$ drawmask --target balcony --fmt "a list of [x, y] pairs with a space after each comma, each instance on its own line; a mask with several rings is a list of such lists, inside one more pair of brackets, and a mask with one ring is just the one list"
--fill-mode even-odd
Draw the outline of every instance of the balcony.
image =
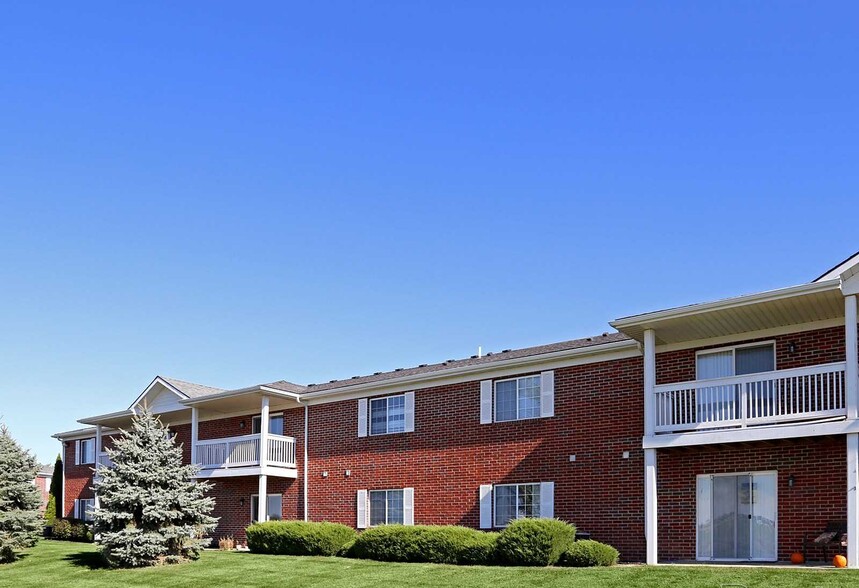
[[214, 477], [248, 475], [263, 473], [285, 477], [296, 477], [296, 447], [294, 438], [286, 436], [267, 434], [267, 445], [264, 463], [261, 459], [261, 434], [255, 434], [235, 437], [196, 441], [194, 462], [202, 469], [200, 477]]
[[657, 435], [708, 430], [742, 429], [767, 425], [797, 424], [847, 416], [846, 402], [845, 361], [823, 365], [714, 379], [665, 384], [654, 386], [654, 430]]

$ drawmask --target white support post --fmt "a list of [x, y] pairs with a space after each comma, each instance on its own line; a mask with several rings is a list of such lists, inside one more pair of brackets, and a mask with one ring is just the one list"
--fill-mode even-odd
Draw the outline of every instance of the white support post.
[[859, 529], [859, 490], [856, 489], [859, 485], [859, 433], [850, 433], [846, 435], [847, 451], [847, 555], [848, 568], [859, 568]]
[[644, 406], [644, 435], [647, 437], [655, 435], [655, 411], [654, 407], [655, 401], [656, 370], [655, 366], [656, 344], [655, 331], [651, 329], [644, 330]]
[[260, 431], [260, 444], [259, 463], [261, 471], [265, 471], [268, 459], [268, 444], [270, 420], [269, 401], [269, 396], [263, 396], [261, 402]]
[[847, 419], [853, 419], [859, 418], [859, 354], [857, 350], [857, 306], [857, 295], [846, 295], [845, 300], [845, 333], [846, 367], [845, 373], [846, 387], [846, 397]]
[[197, 446], [199, 434], [199, 409], [196, 407], [191, 407], [191, 464], [199, 464], [199, 459], [197, 453]]
[[[96, 425], [95, 450], [95, 465], [97, 471], [100, 461], [100, 457], [102, 450], [102, 425]], [[94, 493], [94, 507], [99, 509], [100, 505], [99, 497], [97, 490]]]
[[644, 449], [645, 467], [645, 525], [646, 547], [646, 563], [650, 565], [658, 564], [657, 534], [657, 455], [655, 449]]
[[258, 495], [258, 499], [257, 522], [263, 522], [267, 520], [267, 477], [264, 473], [259, 475]]

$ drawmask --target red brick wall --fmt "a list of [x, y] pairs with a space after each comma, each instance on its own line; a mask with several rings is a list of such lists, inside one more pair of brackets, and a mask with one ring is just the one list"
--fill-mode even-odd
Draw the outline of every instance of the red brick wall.
[[[776, 369], [789, 369], [841, 361], [845, 360], [845, 347], [844, 326], [830, 328], [764, 338], [751, 339], [726, 345], [717, 345], [660, 353], [656, 357], [656, 368], [657, 384], [689, 381], [696, 379], [696, 351], [738, 345], [760, 341], [775, 341]], [[795, 352], [790, 354], [789, 347], [791, 342], [795, 343]]]
[[[420, 524], [461, 524], [477, 528], [479, 521], [478, 493], [480, 484], [555, 481], [555, 516], [575, 523], [581, 530], [591, 532], [593, 537], [617, 545], [626, 560], [641, 560], [643, 551], [642, 359], [637, 358], [555, 370], [555, 418], [480, 425], [479, 381], [418, 390], [415, 394], [415, 432], [357, 438], [357, 399], [310, 407], [310, 519], [356, 524], [356, 490], [415, 487], [415, 523]], [[577, 456], [575, 464], [568, 461], [571, 453]], [[629, 459], [621, 458], [624, 451], [630, 451]]]
[[[792, 552], [801, 551], [803, 535], [807, 533], [820, 534], [829, 521], [846, 520], [846, 440], [844, 436], [787, 440], [770, 443], [763, 442], [710, 446], [658, 451], [658, 543], [660, 560], [693, 560], [696, 555], [696, 475], [776, 470], [778, 474], [778, 559], [787, 560]], [[809, 552], [809, 559], [821, 558], [822, 551]], [[795, 488], [788, 487], [788, 476], [795, 475]]]
[[64, 516], [70, 519], [74, 514], [74, 500], [84, 498], [93, 498], [92, 485], [93, 472], [94, 464], [79, 465], [75, 465], [75, 448], [76, 442], [74, 440], [66, 442], [63, 456], [65, 475], [64, 503], [63, 508]]

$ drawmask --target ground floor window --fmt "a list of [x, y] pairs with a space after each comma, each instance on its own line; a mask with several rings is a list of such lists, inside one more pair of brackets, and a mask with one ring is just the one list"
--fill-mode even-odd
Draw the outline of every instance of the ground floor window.
[[[280, 520], [282, 517], [282, 494], [268, 494], [266, 502], [266, 520]], [[259, 502], [259, 496], [254, 494], [251, 498], [251, 522], [258, 522]]]
[[494, 507], [495, 519], [494, 523], [496, 527], [502, 527], [508, 525], [511, 521], [522, 518], [536, 518], [541, 516], [540, 483], [535, 483], [523, 484], [497, 485], [494, 488]]
[[370, 490], [369, 495], [370, 517], [370, 526], [374, 526], [386, 524], [404, 524], [404, 492], [401, 488], [400, 490]]
[[73, 517], [74, 518], [86, 521], [93, 521], [92, 511], [95, 509], [95, 499], [75, 499]]
[[744, 560], [775, 561], [777, 557], [777, 472], [751, 472], [713, 475], [698, 475], [697, 480], [697, 558], [703, 560]]

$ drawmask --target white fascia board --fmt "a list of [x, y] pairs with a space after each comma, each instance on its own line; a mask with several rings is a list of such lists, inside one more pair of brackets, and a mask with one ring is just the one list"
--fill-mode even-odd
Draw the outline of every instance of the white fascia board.
[[296, 402], [300, 402], [300, 395], [295, 393], [279, 390], [265, 386], [253, 386], [255, 387], [227, 391], [220, 393], [194, 398], [188, 398], [180, 400], [180, 404], [188, 406], [195, 406], [204, 404], [221, 399], [236, 397], [246, 395], [260, 394], [295, 400]]
[[656, 449], [760, 441], [770, 441], [782, 439], [837, 435], [859, 432], [859, 420], [846, 420], [840, 416], [837, 421], [832, 421], [812, 423], [714, 431], [656, 435], [643, 438], [642, 449]]
[[690, 316], [716, 310], [720, 310], [745, 306], [753, 304], [839, 289], [841, 280], [837, 278], [830, 280], [795, 286], [748, 295], [651, 312], [617, 319], [608, 323], [613, 327], [622, 332], [623, 328], [643, 325], [660, 320]]
[[117, 418], [133, 416], [137, 413], [130, 409], [126, 409], [126, 410], [84, 418], [77, 421], [82, 424], [91, 425], [97, 425], [102, 423], [105, 421]]
[[[91, 427], [93, 428], [80, 429], [69, 431], [56, 433], [51, 437], [62, 441], [90, 438], [96, 436], [96, 427]], [[115, 429], [102, 429], [102, 436], [117, 434], [119, 431]]]
[[526, 369], [550, 368], [623, 359], [642, 355], [638, 343], [634, 340], [624, 340], [575, 349], [498, 361], [482, 364], [452, 368], [430, 373], [417, 374], [384, 380], [301, 394], [301, 401], [310, 404], [321, 404], [327, 402], [368, 396], [384, 392], [419, 389], [457, 382], [469, 381], [484, 374], [491, 374], [498, 377], [522, 372]]

